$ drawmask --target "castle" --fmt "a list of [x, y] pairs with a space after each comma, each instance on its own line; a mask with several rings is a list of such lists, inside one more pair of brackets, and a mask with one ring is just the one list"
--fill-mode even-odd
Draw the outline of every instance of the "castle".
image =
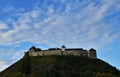
[[85, 50], [82, 48], [66, 48], [64, 45], [60, 48], [50, 48], [47, 50], [42, 50], [39, 48], [35, 48], [37, 47], [33, 46], [28, 50], [30, 51], [26, 51], [29, 53], [29, 56], [39, 56], [52, 55], [68, 55], [81, 56], [92, 58], [97, 58], [96, 50], [92, 48], [89, 50]]

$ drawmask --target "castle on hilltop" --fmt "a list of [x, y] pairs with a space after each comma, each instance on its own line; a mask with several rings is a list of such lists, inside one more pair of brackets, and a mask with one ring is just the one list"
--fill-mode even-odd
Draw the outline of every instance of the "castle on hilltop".
[[97, 58], [96, 50], [92, 48], [89, 50], [85, 50], [82, 48], [66, 48], [64, 45], [60, 48], [50, 48], [47, 50], [42, 50], [39, 48], [35, 48], [37, 47], [33, 46], [28, 50], [30, 51], [26, 51], [29, 53], [29, 56], [39, 56], [52, 55], [68, 55], [81, 56], [92, 58]]

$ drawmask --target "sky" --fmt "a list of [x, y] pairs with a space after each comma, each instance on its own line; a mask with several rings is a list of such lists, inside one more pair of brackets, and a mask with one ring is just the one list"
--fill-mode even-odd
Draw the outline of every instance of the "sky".
[[29, 51], [27, 50], [34, 45], [35, 46], [42, 49], [47, 49], [53, 47], [60, 47], [65, 44], [66, 48], [83, 48], [88, 50], [91, 48], [93, 48], [97, 50], [97, 57], [102, 60], [106, 61], [106, 62], [120, 70], [120, 58], [119, 60], [120, 54], [120, 0], [0, 0], [0, 71], [1, 71], [13, 64], [17, 61], [23, 57], [25, 51]]

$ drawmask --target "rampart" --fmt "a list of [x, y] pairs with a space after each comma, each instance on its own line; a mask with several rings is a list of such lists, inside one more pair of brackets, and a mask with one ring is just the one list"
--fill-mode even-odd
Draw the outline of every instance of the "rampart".
[[92, 48], [89, 50], [85, 50], [82, 48], [67, 48], [64, 46], [63, 46], [60, 48], [50, 48], [47, 50], [42, 50], [33, 46], [29, 49], [28, 53], [29, 51], [29, 56], [39, 56], [52, 55], [70, 55], [79, 56], [83, 56], [93, 58], [97, 58], [96, 50]]

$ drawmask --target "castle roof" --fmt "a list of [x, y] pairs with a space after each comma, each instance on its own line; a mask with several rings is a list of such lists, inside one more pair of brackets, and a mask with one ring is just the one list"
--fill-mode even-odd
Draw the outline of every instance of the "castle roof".
[[41, 49], [39, 48], [37, 48], [36, 51], [41, 51]]
[[50, 48], [47, 50], [60, 50], [60, 48]]
[[28, 50], [35, 49], [37, 48], [34, 46], [33, 46]]
[[88, 51], [96, 51], [96, 50], [92, 48]]
[[68, 50], [83, 50], [83, 48], [67, 48], [69, 49], [65, 49]]
[[66, 48], [64, 45], [60, 48]]

